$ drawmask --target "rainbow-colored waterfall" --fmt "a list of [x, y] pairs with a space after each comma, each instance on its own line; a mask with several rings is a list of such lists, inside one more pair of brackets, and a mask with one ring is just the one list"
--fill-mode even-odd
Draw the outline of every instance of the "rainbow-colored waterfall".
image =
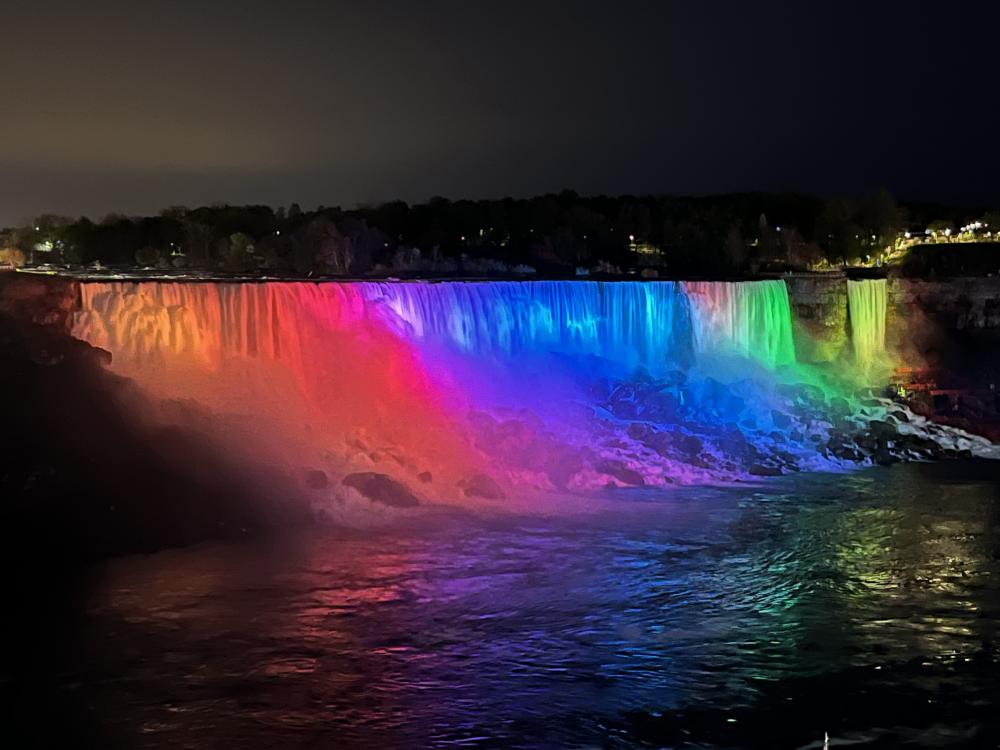
[[[877, 453], [918, 457], [915, 439], [887, 438], [859, 442], [850, 436], [890, 413], [891, 405], [861, 408], [841, 379], [797, 364], [789, 299], [784, 282], [441, 282], [251, 283], [157, 282], [83, 283], [73, 334], [113, 353], [113, 367], [166, 398], [189, 398], [219, 413], [243, 415], [239, 424], [261, 424], [259, 439], [286, 462], [321, 463], [333, 472], [373, 467], [409, 482], [433, 476], [436, 495], [467, 485], [468, 474], [489, 470], [507, 484], [544, 489], [590, 489], [607, 485], [711, 481], [876, 461]], [[857, 360], [870, 363], [885, 347], [884, 283], [850, 283], [849, 290]]]

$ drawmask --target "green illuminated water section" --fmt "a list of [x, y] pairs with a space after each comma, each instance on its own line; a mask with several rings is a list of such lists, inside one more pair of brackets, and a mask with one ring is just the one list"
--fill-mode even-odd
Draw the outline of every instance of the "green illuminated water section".
[[855, 360], [862, 371], [870, 372], [885, 355], [887, 295], [887, 283], [885, 279], [848, 281], [848, 304], [852, 343]]

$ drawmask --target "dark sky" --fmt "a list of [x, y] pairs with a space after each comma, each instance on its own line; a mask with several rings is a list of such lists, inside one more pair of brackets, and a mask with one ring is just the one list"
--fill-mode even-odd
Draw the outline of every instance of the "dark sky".
[[505, 0], [365, 2], [90, 2], [43, 0], [4, 6], [0, 70], [0, 226], [46, 211], [73, 215], [151, 212], [172, 204], [197, 205], [216, 201], [345, 205], [395, 198], [524, 196], [567, 187], [583, 192], [705, 193], [742, 190], [799, 190], [824, 194], [857, 193], [883, 185], [904, 198], [1000, 204], [997, 101], [1000, 96], [999, 13], [963, 3], [730, 2], [558, 2]]

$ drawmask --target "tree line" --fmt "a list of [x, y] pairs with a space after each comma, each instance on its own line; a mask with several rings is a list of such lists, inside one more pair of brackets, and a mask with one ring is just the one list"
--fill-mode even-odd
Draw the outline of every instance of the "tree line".
[[612, 272], [651, 268], [673, 275], [742, 275], [761, 271], [845, 264], [880, 252], [913, 223], [961, 221], [977, 214], [939, 207], [902, 206], [884, 189], [862, 198], [825, 200], [797, 194], [741, 194], [706, 197], [614, 196], [583, 197], [570, 190], [526, 199], [454, 200], [439, 198], [413, 205], [399, 201], [355, 208], [321, 207], [304, 212], [296, 203], [288, 207], [213, 205], [199, 208], [171, 207], [154, 216], [132, 217], [111, 214], [98, 222], [48, 215], [0, 232], [0, 261], [62, 264], [187, 269], [213, 272], [356, 276], [397, 273], [487, 273], [535, 269], [541, 273], [572, 274], [578, 267]]

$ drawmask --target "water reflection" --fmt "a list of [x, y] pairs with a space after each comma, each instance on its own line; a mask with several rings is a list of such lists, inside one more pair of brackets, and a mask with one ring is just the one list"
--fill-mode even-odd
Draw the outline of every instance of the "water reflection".
[[1000, 472], [987, 464], [907, 465], [845, 476], [811, 475], [753, 491], [703, 490], [677, 497], [626, 495], [606, 510], [581, 518], [436, 519], [411, 528], [360, 534], [317, 533], [254, 546], [210, 546], [119, 561], [99, 572], [89, 614], [88, 657], [76, 667], [111, 742], [129, 746], [546, 747], [586, 746], [820, 747], [823, 733], [867, 747], [895, 747], [902, 743], [979, 746], [991, 736], [996, 664], [996, 627], [1000, 614], [997, 505]]

